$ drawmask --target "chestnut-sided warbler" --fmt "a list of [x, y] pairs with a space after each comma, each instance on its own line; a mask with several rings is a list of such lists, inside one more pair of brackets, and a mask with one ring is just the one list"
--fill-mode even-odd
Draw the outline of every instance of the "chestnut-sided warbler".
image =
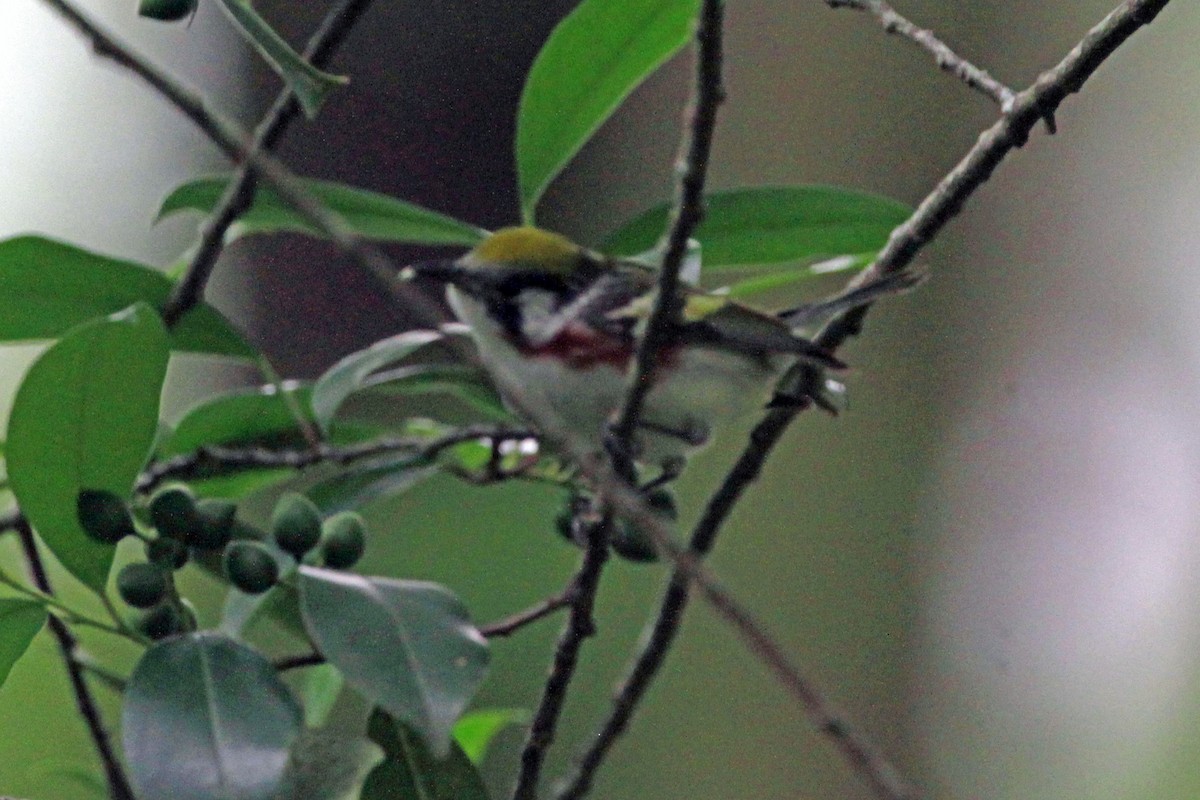
[[[535, 417], [549, 414], [558, 426], [590, 442], [598, 442], [627, 393], [628, 373], [641, 331], [652, 307], [656, 283], [655, 270], [639, 262], [609, 258], [579, 246], [560, 235], [530, 226], [500, 229], [457, 260], [415, 263], [401, 277], [424, 276], [445, 284], [448, 300], [457, 317], [469, 326], [483, 362], [515, 407]], [[759, 312], [719, 294], [685, 287], [681, 314], [657, 357], [633, 449], [636, 459], [674, 472], [687, 454], [707, 443], [714, 426], [764, 402], [774, 380], [797, 358], [820, 368], [842, 368], [837, 358], [796, 333], [797, 329], [916, 283], [912, 276], [901, 273], [825, 301], [774, 315]]]

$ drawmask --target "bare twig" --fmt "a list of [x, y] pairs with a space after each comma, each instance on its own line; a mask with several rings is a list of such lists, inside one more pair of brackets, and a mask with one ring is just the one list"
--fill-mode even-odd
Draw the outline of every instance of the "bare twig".
[[478, 630], [485, 638], [501, 638], [509, 636], [521, 629], [558, 611], [571, 605], [576, 593], [575, 585], [573, 581], [565, 590], [542, 601], [526, 609], [494, 622], [480, 626]]
[[665, 237], [665, 245], [655, 301], [636, 353], [628, 390], [612, 431], [618, 445], [619, 472], [629, 474], [633, 470], [629, 460], [634, 435], [644, 402], [653, 384], [653, 374], [659, 350], [666, 344], [672, 325], [679, 313], [679, 272], [687, 251], [689, 238], [704, 217], [704, 188], [716, 122], [717, 110], [724, 97], [721, 73], [723, 3], [719, 0], [703, 0], [696, 32], [697, 48], [695, 82], [677, 165], [678, 183], [671, 219]]
[[269, 182], [283, 200], [331, 239], [391, 292], [410, 301], [416, 296], [395, 285], [394, 278], [398, 271], [384, 253], [358, 236], [339, 214], [327, 208], [307, 192], [294, 175], [268, 154], [254, 150], [250, 137], [236, 125], [210, 109], [201, 98], [122, 43], [66, 0], [43, 0], [89, 40], [98, 55], [109, 59], [140, 77], [186, 116], [224, 153], [235, 162], [251, 164], [260, 178]]
[[317, 652], [313, 652], [302, 655], [282, 658], [272, 661], [272, 665], [276, 671], [281, 672], [304, 667], [317, 666], [325, 663], [326, 659], [323, 655]]
[[[229, 184], [213, 212], [200, 228], [200, 239], [185, 274], [177, 284], [161, 312], [168, 327], [175, 325], [188, 311], [202, 300], [205, 288], [223, 248], [225, 235], [234, 221], [250, 207], [256, 191], [257, 181], [253, 166], [244, 162]], [[372, 0], [343, 0], [326, 17], [309, 42], [304, 54], [315, 67], [325, 66]], [[289, 87], [285, 86], [256, 131], [248, 152], [248, 159], [273, 148], [300, 112], [300, 107]]]
[[934, 57], [939, 68], [953, 75], [973, 89], [987, 96], [997, 103], [1003, 111], [1009, 111], [1014, 95], [1013, 91], [986, 72], [957, 54], [931, 31], [918, 26], [897, 12], [885, 0], [824, 0], [832, 8], [848, 8], [866, 12], [876, 17], [887, 32], [899, 35], [913, 42], [924, 49]]
[[600, 519], [587, 524], [587, 536], [581, 563], [568, 591], [570, 598], [568, 621], [557, 643], [551, 668], [522, 750], [518, 776], [512, 795], [513, 800], [536, 800], [539, 779], [546, 752], [552, 741], [583, 642], [595, 633], [593, 611], [603, 567], [608, 558], [608, 540], [612, 522], [611, 514], [605, 512]]
[[353, 445], [337, 446], [322, 444], [315, 448], [293, 449], [243, 448], [210, 446], [153, 463], [139, 477], [136, 488], [139, 492], [150, 492], [167, 479], [184, 479], [214, 472], [234, 472], [253, 469], [286, 468], [302, 469], [320, 463], [346, 464], [366, 458], [393, 452], [411, 451], [414, 456], [431, 457], [456, 444], [479, 439], [501, 440], [527, 439], [537, 435], [532, 431], [503, 429], [485, 425], [463, 427], [434, 438], [422, 437], [387, 437]]
[[[78, 641], [65, 622], [52, 614], [48, 618], [48, 626], [57, 642], [69, 677], [78, 710], [86, 725], [103, 767], [111, 800], [135, 800], [134, 794], [112, 743], [109, 733], [84, 675], [84, 668], [77, 659]], [[53, 593], [31, 526], [22, 515], [15, 524], [34, 585], [44, 594], [49, 595]]]
[[[1053, 112], [1068, 94], [1078, 90], [1103, 61], [1135, 31], [1153, 20], [1169, 0], [1127, 1], [1091, 30], [1058, 66], [1042, 75], [1033, 86], [1015, 96], [1008, 114], [986, 132], [958, 166], [931, 193], [912, 216], [892, 234], [887, 248], [870, 268], [871, 274], [856, 279], [857, 286], [906, 267], [986, 180], [1011, 149], [1023, 143], [1038, 120]], [[584, 797], [605, 756], [625, 727], [664, 659], [682, 621], [691, 582], [697, 578], [677, 559], [675, 570], [644, 643], [615, 699], [612, 711], [599, 730], [591, 746], [582, 754], [577, 769], [557, 796], [562, 800]], [[763, 464], [795, 416], [809, 406], [808, 400], [788, 398], [789, 402], [770, 410], [755, 428], [747, 446], [708, 504], [693, 532], [689, 550], [697, 559], [711, 548], [720, 529], [749, 485], [759, 477]], [[832, 351], [858, 331], [867, 309], [862, 308], [828, 326], [817, 341]], [[819, 727], [839, 740], [847, 735], [843, 726], [819, 722]], [[867, 773], [868, 781], [880, 788], [883, 782]], [[884, 789], [880, 797], [906, 797]]]

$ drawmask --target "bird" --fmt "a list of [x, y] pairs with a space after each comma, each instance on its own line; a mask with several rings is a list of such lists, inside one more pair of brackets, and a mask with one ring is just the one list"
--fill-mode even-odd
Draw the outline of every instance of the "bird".
[[[515, 226], [494, 231], [458, 259], [419, 262], [402, 269], [401, 279], [426, 278], [445, 286], [447, 300], [456, 317], [468, 326], [482, 362], [510, 404], [536, 424], [549, 422], [585, 442], [603, 442], [628, 390], [630, 369], [657, 291], [657, 270], [638, 260], [609, 257], [578, 245], [563, 235], [532, 226]], [[714, 430], [765, 401], [784, 368], [798, 360], [821, 370], [840, 370], [846, 366], [834, 355], [798, 333], [799, 329], [919, 283], [921, 275], [900, 271], [827, 300], [772, 314], [759, 311], [719, 293], [682, 285], [678, 316], [668, 326], [647, 378], [651, 383], [629, 450], [637, 463], [658, 465], [664, 474], [677, 475], [688, 457], [711, 442]]]

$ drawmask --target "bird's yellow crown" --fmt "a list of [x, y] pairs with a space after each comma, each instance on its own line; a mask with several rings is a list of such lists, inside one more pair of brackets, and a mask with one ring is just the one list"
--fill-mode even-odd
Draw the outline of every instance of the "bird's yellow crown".
[[532, 267], [555, 273], [566, 273], [574, 269], [581, 255], [581, 249], [566, 237], [531, 226], [504, 228], [495, 232], [464, 256], [462, 262], [465, 266], [484, 267], [489, 265], [522, 266]]

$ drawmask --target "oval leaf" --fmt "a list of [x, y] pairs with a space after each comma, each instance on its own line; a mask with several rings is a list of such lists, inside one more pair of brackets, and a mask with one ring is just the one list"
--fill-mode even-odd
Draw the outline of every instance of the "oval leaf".
[[348, 82], [347, 78], [326, 73], [312, 66], [259, 16], [247, 0], [220, 0], [220, 5], [246, 39], [284, 80], [293, 93], [308, 118], [314, 118], [329, 93]]
[[373, 769], [364, 782], [360, 800], [489, 800], [481, 777], [474, 765], [460, 747], [453, 745], [445, 758], [435, 758], [417, 735], [405, 725], [396, 723], [377, 708], [368, 722], [368, 734], [371, 740], [385, 751], [385, 759]]
[[122, 720], [123, 745], [138, 797], [180, 800], [267, 800], [275, 795], [287, 765], [288, 751], [301, 727], [301, 710], [269, 662], [259, 654], [218, 634], [203, 631], [174, 638], [152, 645], [135, 668], [126, 689]]
[[409, 356], [428, 345], [443, 339], [445, 335], [441, 331], [421, 330], [412, 330], [377, 342], [365, 349], [349, 354], [338, 361], [317, 380], [312, 393], [312, 406], [315, 417], [323, 430], [328, 430], [336, 412], [346, 398], [362, 387], [371, 373]]
[[17, 391], [8, 429], [7, 460], [10, 482], [22, 510], [55, 555], [70, 572], [97, 592], [104, 590], [115, 547], [95, 541], [84, 532], [76, 517], [76, 499], [81, 489], [106, 490], [126, 498], [154, 443], [158, 422], [159, 402], [169, 354], [166, 332], [158, 315], [143, 303], [119, 314], [90, 322], [68, 332], [33, 364]]
[[790, 265], [731, 284], [723, 291], [730, 297], [739, 300], [766, 292], [774, 291], [822, 275], [864, 268], [870, 265], [877, 256], [877, 251], [843, 256], [800, 267]]
[[[148, 266], [107, 257], [61, 242], [38, 236], [22, 236], [0, 241], [0, 341], [32, 341], [58, 338], [70, 328], [100, 316], [114, 313], [140, 301], [160, 308], [169, 297], [173, 284], [166, 276]], [[178, 350], [252, 359], [254, 352], [224, 318], [210, 306], [202, 304], [183, 317], [171, 333], [171, 347]]]
[[[386, 195], [331, 182], [305, 179], [298, 182], [307, 192], [341, 217], [351, 230], [363, 237], [383, 241], [438, 245], [474, 246], [486, 236], [486, 231], [449, 217]], [[323, 237], [324, 233], [296, 211], [268, 186], [260, 186], [250, 209], [240, 217], [233, 229], [233, 235], [287, 231]], [[207, 213], [216, 207], [230, 180], [228, 175], [195, 180], [179, 186], [165, 199], [160, 210], [160, 218], [182, 210], [195, 210]]]
[[47, 613], [44, 607], [36, 602], [18, 599], [0, 599], [0, 687], [4, 684], [13, 666], [24, 653], [35, 636], [46, 622]]
[[342, 672], [347, 682], [372, 703], [386, 710], [390, 715], [412, 726], [422, 737], [436, 757], [443, 758], [451, 752], [451, 729], [484, 678], [489, 655], [486, 641], [470, 623], [462, 603], [444, 587], [433, 583], [372, 577], [305, 566], [300, 569], [301, 606], [306, 627], [321, 653]]
[[374, 374], [364, 381], [362, 388], [369, 389], [372, 393], [396, 396], [415, 396], [425, 394], [442, 394], [454, 397], [478, 411], [495, 420], [510, 422], [518, 419], [506, 406], [494, 387], [481, 370], [471, 366], [456, 364], [423, 364], [403, 367]]
[[[203, 400], [188, 410], [159, 450], [160, 457], [190, 453], [206, 446], [294, 446], [304, 444], [303, 436], [285, 398], [274, 384], [236, 390]], [[311, 394], [311, 387], [287, 380], [283, 385], [284, 391], [290, 391], [302, 410], [307, 408]]]
[[635, 87], [688, 42], [699, 7], [699, 0], [584, 0], [556, 27], [535, 60], [523, 90], [517, 120], [516, 155], [523, 220], [533, 221], [535, 205], [548, 185]]
[[[701, 242], [705, 268], [781, 263], [880, 250], [893, 229], [907, 219], [911, 211], [902, 204], [881, 196], [827, 186], [799, 186], [795, 187], [760, 187], [725, 191], [707, 195], [707, 214], [693, 236]], [[614, 255], [629, 256], [653, 248], [667, 227], [670, 204], [664, 203], [639, 215], [606, 238], [601, 249]]]

